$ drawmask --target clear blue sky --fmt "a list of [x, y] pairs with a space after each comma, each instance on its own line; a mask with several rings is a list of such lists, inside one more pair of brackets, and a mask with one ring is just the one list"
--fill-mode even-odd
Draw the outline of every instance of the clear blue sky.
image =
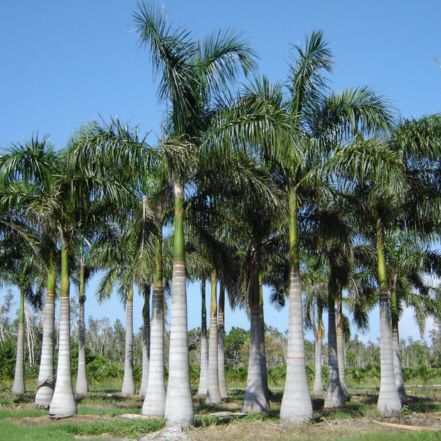
[[[0, 5], [0, 142], [1, 147], [28, 139], [32, 134], [49, 135], [56, 146], [63, 146], [73, 131], [85, 122], [100, 117], [116, 116], [154, 135], [158, 133], [162, 109], [156, 98], [156, 89], [147, 51], [139, 46], [131, 15], [136, 8], [136, 0], [79, 0], [71, 1], [49, 0], [1, 0]], [[192, 30], [197, 39], [212, 31], [228, 27], [242, 32], [259, 55], [259, 71], [274, 80], [284, 80], [288, 71], [291, 44], [302, 43], [306, 35], [317, 28], [323, 30], [334, 54], [335, 68], [331, 77], [333, 89], [339, 90], [347, 86], [369, 86], [384, 95], [401, 115], [408, 117], [441, 111], [441, 68], [435, 58], [441, 58], [441, 34], [440, 30], [441, 4], [440, 0], [363, 0], [281, 0], [272, 2], [260, 0], [185, 0], [168, 0], [157, 3], [164, 7], [171, 21]], [[116, 299], [99, 309], [89, 294], [89, 310], [98, 315], [124, 318]], [[265, 312], [268, 323], [283, 330], [287, 327], [287, 311], [277, 312], [270, 308]], [[189, 327], [197, 326], [198, 321], [198, 297], [196, 287], [189, 288], [190, 307]], [[406, 313], [401, 336], [417, 335], [410, 313]], [[227, 325], [249, 326], [243, 313], [235, 313], [227, 318]], [[372, 316], [371, 336], [375, 339], [378, 334], [377, 313]], [[135, 324], [140, 325], [140, 313]]]

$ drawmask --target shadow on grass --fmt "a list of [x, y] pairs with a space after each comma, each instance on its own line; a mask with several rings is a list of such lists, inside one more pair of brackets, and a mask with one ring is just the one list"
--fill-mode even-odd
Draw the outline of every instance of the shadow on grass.
[[441, 403], [436, 398], [426, 397], [407, 396], [406, 402], [404, 406], [404, 410], [407, 411], [421, 413], [426, 413], [441, 412]]

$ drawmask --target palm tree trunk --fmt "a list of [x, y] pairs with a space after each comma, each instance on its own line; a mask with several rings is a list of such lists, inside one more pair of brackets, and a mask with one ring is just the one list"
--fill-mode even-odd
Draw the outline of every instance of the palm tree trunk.
[[50, 250], [49, 265], [44, 312], [43, 325], [42, 345], [41, 352], [40, 367], [37, 384], [37, 390], [34, 405], [35, 407], [46, 408], [50, 406], [54, 390], [54, 330], [55, 308], [55, 280], [56, 280], [54, 251]]
[[391, 309], [392, 331], [393, 364], [394, 370], [394, 374], [395, 382], [400, 399], [402, 404], [407, 400], [405, 388], [402, 372], [400, 351], [399, 346], [399, 325], [398, 327], [399, 320], [398, 305], [396, 289], [394, 285], [391, 295]]
[[304, 346], [303, 315], [300, 280], [299, 235], [297, 220], [297, 197], [296, 192], [292, 186], [289, 190], [289, 262], [290, 266], [289, 299], [288, 335], [287, 352], [287, 370], [284, 391], [281, 406], [280, 416], [282, 421], [289, 422], [300, 422], [312, 419], [312, 404], [309, 392], [306, 373]]
[[326, 398], [324, 403], [325, 408], [338, 408], [344, 406], [345, 398], [340, 382], [337, 349], [336, 327], [335, 318], [335, 299], [338, 294], [338, 287], [336, 279], [335, 279], [334, 266], [330, 259], [329, 264], [328, 300], [328, 363], [329, 379]]
[[214, 268], [211, 272], [211, 296], [210, 319], [209, 346], [208, 378], [208, 384], [207, 403], [213, 404], [217, 404], [221, 402], [221, 397], [219, 387], [218, 364], [218, 338], [217, 315], [217, 276], [216, 271]]
[[227, 399], [228, 397], [228, 392], [225, 375], [225, 349], [224, 345], [225, 329], [225, 289], [222, 280], [220, 284], [219, 300], [218, 323], [218, 367], [219, 385], [220, 393], [222, 400]]
[[38, 374], [37, 387], [37, 391], [35, 398], [34, 406], [47, 409], [51, 403], [52, 397], [54, 393], [54, 334], [55, 308], [55, 260], [54, 251], [51, 249], [49, 257], [49, 268], [47, 277], [46, 296], [44, 305], [43, 328], [43, 340], [41, 346], [40, 370]]
[[164, 314], [163, 273], [162, 242], [162, 225], [158, 225], [158, 236], [156, 240], [155, 267], [153, 282], [152, 313], [151, 323], [150, 356], [148, 382], [142, 410], [142, 415], [163, 417], [165, 410], [165, 403], [166, 397], [164, 375]]
[[142, 376], [140, 390], [139, 394], [141, 398], [145, 397], [148, 382], [149, 368], [150, 346], [150, 309], [149, 305], [150, 299], [150, 284], [145, 284], [143, 288], [144, 299], [144, 303], [142, 313], [143, 318], [142, 353]]
[[380, 219], [377, 222], [377, 271], [379, 287], [380, 332], [380, 352], [381, 372], [380, 391], [377, 405], [377, 409], [380, 415], [385, 417], [401, 415], [401, 403], [395, 383], [393, 357], [392, 336], [389, 297], [387, 282], [384, 242], [384, 232]]
[[200, 352], [200, 371], [199, 384], [198, 388], [197, 395], [201, 397], [206, 397], [208, 390], [208, 357], [207, 334], [206, 311], [206, 288], [205, 286], [206, 282], [204, 278], [201, 282], [201, 329]]
[[344, 320], [342, 308], [343, 303], [342, 298], [342, 294], [340, 290], [337, 306], [337, 323], [336, 327], [337, 339], [337, 351], [338, 367], [340, 383], [342, 389], [346, 400], [350, 398], [346, 383], [345, 372], [345, 351], [344, 328]]
[[394, 372], [395, 382], [400, 399], [402, 404], [406, 402], [407, 398], [405, 388], [402, 372], [400, 351], [399, 344], [399, 336], [398, 325], [394, 326], [394, 323], [392, 326], [392, 334], [393, 356]]
[[315, 393], [319, 393], [323, 392], [322, 371], [322, 350], [323, 330], [323, 326], [322, 317], [323, 309], [322, 305], [317, 305], [317, 321], [315, 333], [315, 366], [313, 390]]
[[135, 387], [133, 375], [133, 286], [130, 286], [128, 293], [126, 305], [126, 322], [125, 345], [125, 354], [124, 373], [122, 389], [122, 394], [127, 396], [135, 394]]
[[25, 323], [24, 300], [24, 289], [20, 289], [20, 305], [17, 337], [16, 358], [14, 380], [12, 388], [12, 392], [18, 395], [22, 395], [25, 393], [24, 370], [24, 331]]
[[69, 291], [69, 270], [68, 261], [69, 245], [67, 240], [63, 239], [61, 253], [61, 276], [60, 305], [61, 309], [59, 327], [58, 360], [56, 382], [53, 397], [49, 409], [49, 415], [53, 418], [59, 419], [72, 416], [76, 414], [76, 404], [73, 393], [71, 371], [70, 342], [70, 314]]
[[259, 331], [261, 336], [260, 339], [260, 349], [261, 357], [260, 357], [262, 365], [263, 381], [265, 390], [266, 398], [269, 404], [269, 396], [268, 377], [266, 357], [265, 340], [265, 323], [264, 310], [263, 287], [263, 279], [262, 274], [263, 273], [259, 272], [258, 283], [259, 281], [259, 303], [260, 313], [262, 318], [260, 322], [260, 327]]
[[85, 343], [85, 303], [86, 299], [85, 292], [85, 284], [84, 263], [81, 261], [80, 268], [79, 293], [79, 335], [78, 358], [78, 363], [76, 387], [76, 393], [79, 395], [87, 394], [88, 390], [88, 386], [86, 370]]
[[268, 390], [266, 382], [266, 365], [264, 339], [264, 326], [261, 301], [260, 297], [259, 282], [258, 263], [253, 261], [253, 267], [250, 272], [249, 280], [248, 295], [250, 322], [250, 343], [247, 382], [247, 388], [244, 396], [243, 411], [253, 413], [269, 412]]
[[176, 183], [175, 189], [174, 241], [172, 285], [171, 289], [172, 297], [172, 310], [170, 336], [169, 359], [169, 368], [168, 387], [165, 408], [166, 421], [168, 426], [187, 427], [193, 423], [193, 412], [189, 373], [188, 340], [187, 305], [184, 235], [183, 225], [184, 209], [183, 205], [184, 199], [184, 186]]

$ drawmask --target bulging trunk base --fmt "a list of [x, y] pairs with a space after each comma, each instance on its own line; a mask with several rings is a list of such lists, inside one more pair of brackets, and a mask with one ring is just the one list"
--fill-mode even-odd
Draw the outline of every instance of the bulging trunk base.
[[186, 428], [192, 425], [193, 421], [193, 412], [189, 373], [188, 347], [187, 304], [186, 285], [185, 266], [184, 261], [175, 259], [173, 263], [172, 291], [172, 312], [170, 334], [169, 361], [169, 374], [165, 410], [166, 425], [169, 427], [175, 427]]
[[280, 413], [280, 418], [283, 423], [289, 423], [300, 424], [311, 420], [313, 413], [312, 404], [308, 388], [305, 364], [304, 352], [303, 316], [302, 311], [301, 290], [298, 272], [293, 268], [291, 268], [290, 275], [289, 298], [288, 348], [287, 349], [287, 371]]
[[399, 417], [401, 413], [401, 401], [394, 399], [379, 397], [377, 405], [377, 410], [380, 416], [385, 417]]
[[333, 409], [345, 407], [344, 406], [346, 400], [344, 392], [342, 388], [338, 383], [333, 385], [329, 385], [324, 405], [324, 409]]

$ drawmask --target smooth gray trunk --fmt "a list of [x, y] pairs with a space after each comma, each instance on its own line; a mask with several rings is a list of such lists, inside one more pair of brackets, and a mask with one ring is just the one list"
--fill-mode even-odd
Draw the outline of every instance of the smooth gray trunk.
[[55, 292], [47, 292], [46, 295], [43, 322], [43, 329], [41, 355], [39, 373], [37, 383], [37, 390], [34, 403], [35, 407], [48, 408], [51, 402], [53, 395], [55, 383], [54, 378], [54, 330], [55, 308]]
[[20, 288], [20, 307], [18, 329], [17, 335], [16, 358], [14, 380], [12, 388], [12, 392], [18, 395], [22, 395], [25, 393], [24, 370], [24, 291]]
[[208, 388], [206, 402], [212, 404], [219, 404], [222, 400], [220, 393], [219, 385], [218, 366], [218, 335], [217, 320], [216, 316], [210, 318], [209, 346], [208, 377]]
[[407, 400], [406, 394], [401, 365], [401, 360], [399, 344], [399, 337], [398, 326], [393, 326], [392, 333], [393, 357], [393, 361], [395, 382], [397, 389], [401, 402], [403, 403]]
[[219, 387], [218, 364], [218, 338], [217, 315], [217, 283], [216, 272], [212, 270], [211, 281], [211, 294], [210, 317], [209, 347], [208, 350], [209, 354], [208, 371], [208, 388], [206, 402], [212, 404], [217, 404], [221, 402], [221, 397]]
[[344, 337], [343, 333], [337, 332], [337, 354], [339, 374], [340, 383], [346, 400], [350, 397], [346, 383], [345, 370], [345, 344]]
[[193, 412], [189, 373], [188, 338], [187, 307], [185, 264], [183, 260], [174, 260], [173, 265], [173, 272], [171, 294], [172, 292], [172, 307], [169, 356], [169, 371], [168, 386], [165, 407], [165, 415], [167, 426], [188, 427], [193, 423]]
[[224, 339], [225, 333], [224, 314], [219, 314], [218, 333], [218, 366], [219, 386], [221, 398], [224, 399], [228, 398], [228, 390], [226, 382], [225, 373], [225, 354]]
[[335, 314], [335, 303], [333, 299], [329, 299], [328, 302], [328, 377], [328, 384], [327, 393], [324, 406], [326, 408], [336, 408], [343, 407], [345, 402], [345, 395], [340, 382], [338, 361]]
[[122, 389], [122, 394], [127, 396], [135, 394], [135, 387], [133, 375], [133, 292], [128, 295], [126, 306], [126, 322], [125, 345], [125, 354], [124, 373]]
[[323, 392], [322, 371], [322, 339], [320, 330], [318, 330], [315, 341], [315, 370], [314, 375], [313, 392], [318, 393]]
[[295, 269], [291, 268], [290, 273], [289, 296], [289, 311], [287, 353], [287, 369], [285, 385], [281, 406], [280, 417], [283, 422], [292, 422], [296, 423], [300, 422], [309, 421], [312, 417], [313, 409], [308, 387], [305, 364], [304, 345], [303, 318], [303, 313], [299, 275]]
[[259, 253], [257, 250], [256, 255], [256, 259], [253, 263], [255, 267], [249, 278], [248, 296], [250, 320], [250, 343], [247, 382], [247, 388], [244, 396], [243, 411], [248, 412], [257, 413], [269, 411], [269, 394], [267, 382], [267, 375], [264, 328], [263, 301], [263, 290], [260, 275], [258, 271], [259, 265]]
[[56, 419], [69, 417], [75, 415], [76, 411], [76, 403], [74, 397], [72, 384], [71, 369], [70, 342], [70, 312], [69, 295], [60, 297], [60, 315], [59, 330], [58, 353], [58, 362], [55, 389], [49, 409], [49, 415]]
[[165, 410], [165, 403], [166, 397], [164, 375], [164, 303], [162, 282], [154, 284], [153, 288], [152, 305], [152, 310], [150, 342], [150, 353], [148, 382], [145, 397], [143, 404], [142, 411], [142, 415], [163, 417]]
[[344, 327], [343, 323], [344, 317], [343, 318], [341, 299], [339, 301], [337, 312], [337, 353], [338, 367], [340, 383], [342, 389], [346, 400], [350, 398], [350, 397], [346, 383], [345, 368], [346, 367], [345, 352]]
[[255, 413], [268, 412], [269, 408], [268, 391], [266, 381], [266, 363], [263, 328], [263, 316], [258, 305], [253, 305], [250, 309], [250, 343], [247, 382], [247, 386], [244, 397], [243, 412]]
[[380, 350], [381, 370], [380, 391], [377, 405], [377, 409], [380, 415], [384, 417], [397, 416], [401, 414], [401, 403], [395, 382], [394, 372], [393, 353], [391, 325], [389, 298], [387, 291], [380, 293], [380, 300], [379, 304], [380, 316]]
[[208, 389], [208, 353], [207, 334], [206, 311], [206, 300], [205, 279], [201, 283], [201, 328], [200, 351], [200, 371], [199, 384], [198, 388], [197, 395], [202, 397], [206, 397]]
[[78, 364], [76, 386], [75, 390], [78, 395], [82, 395], [87, 394], [88, 390], [88, 386], [86, 370], [85, 342], [85, 305], [86, 297], [81, 294], [79, 301], [79, 334], [78, 357]]
[[149, 369], [150, 347], [150, 312], [149, 308], [150, 296], [150, 285], [144, 286], [144, 304], [142, 314], [143, 318], [142, 353], [142, 376], [140, 389], [139, 393], [141, 398], [144, 398], [147, 389], [148, 381]]

